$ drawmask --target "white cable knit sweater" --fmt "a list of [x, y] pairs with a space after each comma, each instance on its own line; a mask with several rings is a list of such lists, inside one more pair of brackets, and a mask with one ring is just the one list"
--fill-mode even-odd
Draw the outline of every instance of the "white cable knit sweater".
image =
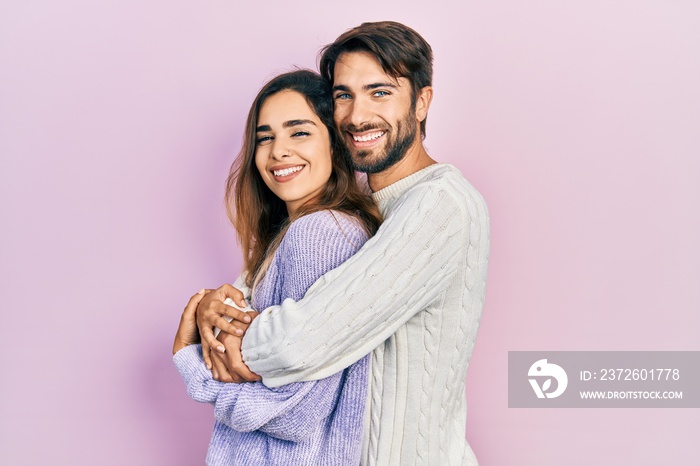
[[366, 413], [362, 465], [477, 465], [476, 458], [465, 438], [466, 416], [465, 379], [483, 307], [489, 249], [488, 213], [483, 199], [454, 166], [436, 163], [372, 194], [386, 218], [379, 232], [353, 257], [318, 280], [301, 301], [286, 300], [281, 305], [266, 309], [250, 326], [243, 341], [243, 356], [251, 370], [261, 375], [266, 386], [278, 386], [298, 381], [324, 378], [345, 368], [372, 351], [370, 386]]

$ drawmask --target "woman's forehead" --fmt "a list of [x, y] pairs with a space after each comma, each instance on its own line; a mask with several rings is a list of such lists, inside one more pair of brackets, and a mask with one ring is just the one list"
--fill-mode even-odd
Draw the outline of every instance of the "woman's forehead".
[[298, 92], [291, 90], [283, 90], [267, 98], [261, 107], [258, 117], [258, 124], [270, 124], [293, 120], [310, 120], [316, 122], [320, 122], [320, 120], [311, 107], [304, 96]]

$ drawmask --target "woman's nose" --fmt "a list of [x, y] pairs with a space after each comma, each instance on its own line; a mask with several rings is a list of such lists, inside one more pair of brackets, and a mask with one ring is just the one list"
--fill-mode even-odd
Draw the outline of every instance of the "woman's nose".
[[291, 152], [286, 141], [283, 141], [278, 138], [273, 141], [271, 153], [272, 157], [277, 160], [281, 160], [282, 158], [289, 157]]

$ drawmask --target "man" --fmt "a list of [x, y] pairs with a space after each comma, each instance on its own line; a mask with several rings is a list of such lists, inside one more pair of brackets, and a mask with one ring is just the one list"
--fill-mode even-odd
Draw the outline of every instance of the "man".
[[[465, 437], [466, 419], [465, 378], [483, 306], [489, 246], [487, 209], [480, 195], [453, 166], [436, 163], [424, 149], [425, 123], [432, 96], [432, 49], [418, 33], [397, 22], [365, 23], [346, 32], [324, 50], [320, 62], [321, 72], [333, 85], [335, 119], [356, 169], [367, 174], [368, 183], [386, 220], [376, 235], [352, 258], [317, 281], [301, 301], [286, 300], [282, 305], [265, 310], [246, 328], [250, 316], [220, 302], [228, 296], [240, 304], [244, 294], [227, 285], [204, 297], [197, 311], [203, 341], [214, 349], [214, 370], [222, 380], [229, 376], [221, 361], [228, 359], [233, 381], [251, 380], [259, 373], [265, 384], [272, 387], [302, 380], [315, 380], [334, 374], [371, 352], [371, 377], [365, 423], [362, 464], [477, 465], [476, 459]], [[225, 336], [226, 348], [210, 332], [214, 325], [230, 333], [245, 333], [240, 351], [234, 338]], [[221, 316], [236, 318], [230, 325]]]

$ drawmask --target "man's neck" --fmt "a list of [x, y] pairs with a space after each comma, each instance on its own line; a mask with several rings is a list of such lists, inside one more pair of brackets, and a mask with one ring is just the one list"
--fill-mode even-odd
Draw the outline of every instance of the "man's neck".
[[435, 163], [437, 163], [427, 153], [420, 139], [413, 145], [408, 149], [408, 152], [400, 161], [380, 172], [376, 173], [368, 174], [367, 178], [370, 189], [374, 192], [378, 191], [394, 183]]

